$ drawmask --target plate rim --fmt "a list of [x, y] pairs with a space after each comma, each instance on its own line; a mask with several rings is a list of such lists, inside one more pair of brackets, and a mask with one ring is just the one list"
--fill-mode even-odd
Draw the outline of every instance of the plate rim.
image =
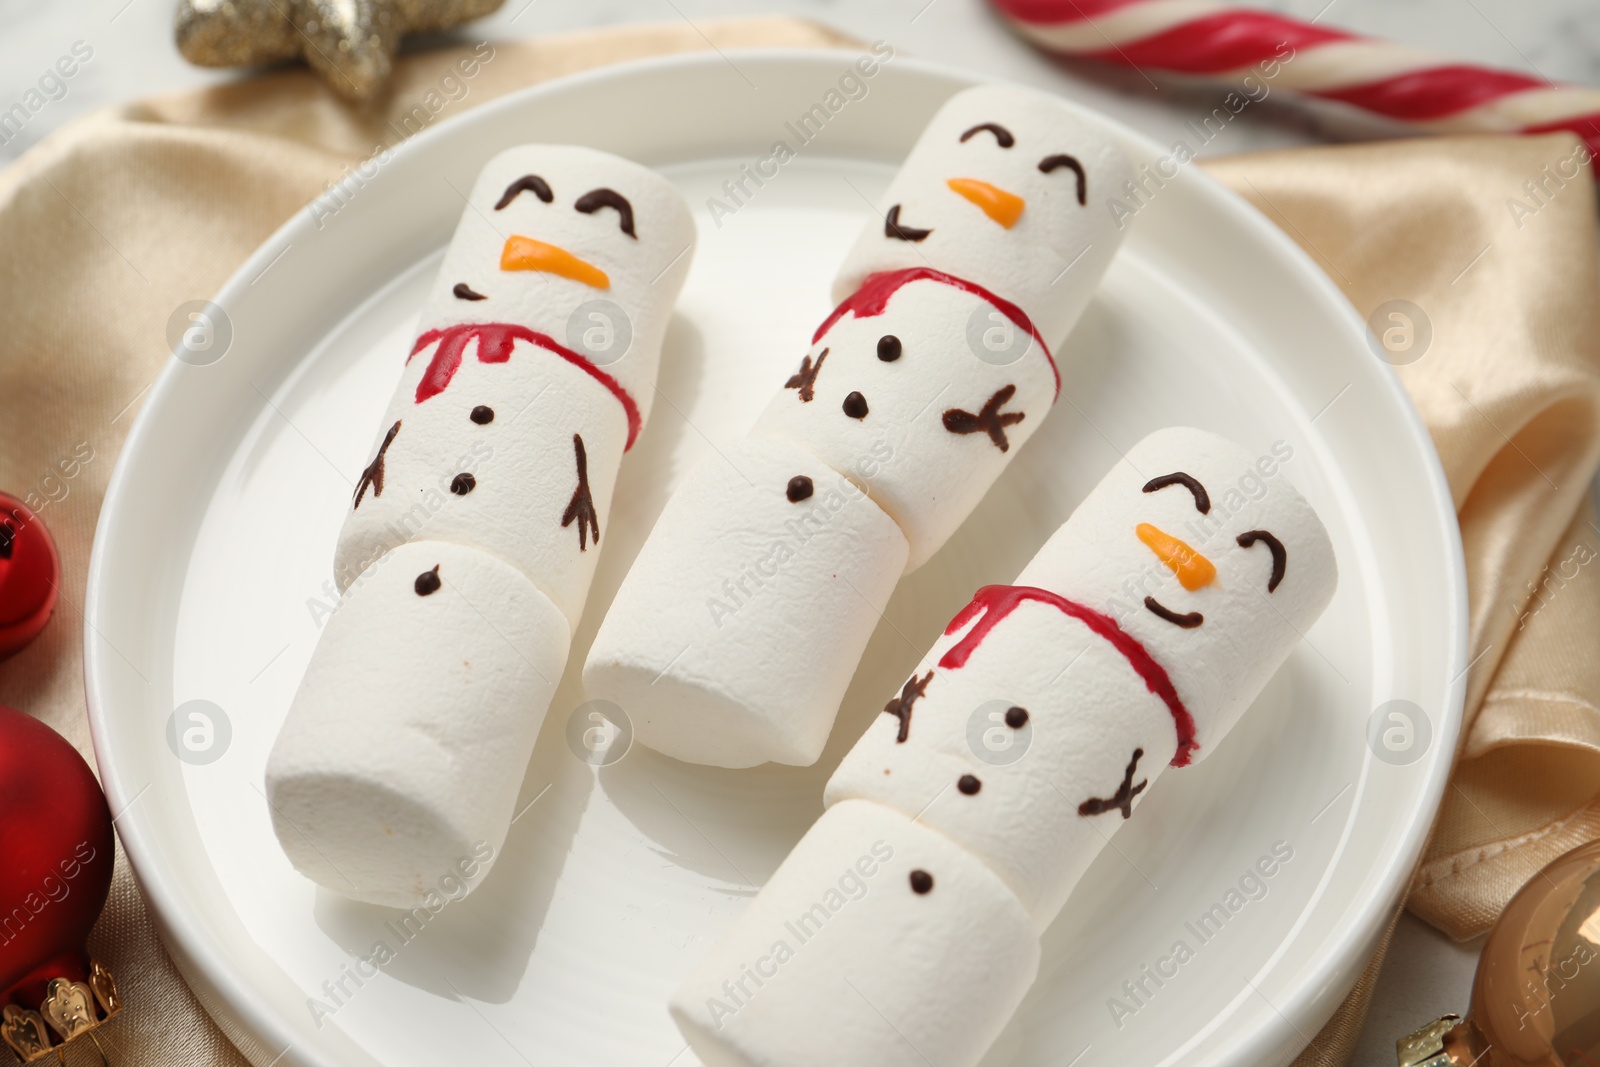
[[[133, 503], [127, 485], [150, 445], [157, 413], [169, 405], [184, 365], [170, 357], [159, 373], [122, 446], [105, 491], [94, 532], [83, 609], [84, 683], [91, 737], [104, 790], [116, 817], [118, 836], [165, 947], [207, 1013], [237, 1047], [243, 1036], [265, 1052], [294, 1044], [298, 1027], [253, 998], [246, 968], [225, 955], [173, 900], [179, 891], [152, 843], [153, 828], [132, 805], [139, 793], [118, 766], [110, 737], [114, 685], [106, 681], [107, 651], [99, 637], [108, 599], [105, 550]], [[1393, 403], [1429, 484], [1429, 509], [1444, 549], [1446, 613], [1444, 650], [1453, 679], [1446, 684], [1436, 747], [1454, 754], [1463, 724], [1469, 622], [1464, 552], [1452, 494], [1436, 448], [1410, 396], [1393, 370], [1376, 378]], [[389, 149], [391, 161], [410, 160], [464, 124], [488, 123], [541, 97], [577, 92], [602, 83], [671, 75], [675, 69], [717, 65], [735, 58], [751, 64], [834, 64], [859, 57], [859, 49], [786, 47], [725, 49], [647, 57], [574, 73], [517, 89], [428, 128]], [[1315, 1019], [1318, 1030], [1349, 991], [1340, 971], [1359, 973], [1366, 960], [1353, 948], [1308, 963], [1299, 981], [1288, 986], [1268, 1023], [1241, 1033], [1230, 1059], [1256, 1063], [1282, 1050], [1285, 1037], [1305, 1036], [1291, 1019]], [[1300, 288], [1316, 296], [1359, 335], [1368, 327], [1333, 280], [1279, 226], [1201, 167], [1187, 169], [1213, 206], [1279, 253]], [[1379, 880], [1382, 889], [1352, 907], [1350, 943], [1370, 954], [1417, 865], [1453, 768], [1454, 758], [1435, 760], [1418, 792], [1429, 817], [1414, 820], [1402, 835], [1396, 862]], [[224, 308], [313, 224], [301, 205], [235, 269], [211, 300]], [[893, 70], [961, 87], [981, 83], [1024, 84], [954, 65], [921, 59], [895, 52]], [[1053, 88], [1032, 85], [1092, 114], [1156, 157], [1166, 149], [1152, 137]]]

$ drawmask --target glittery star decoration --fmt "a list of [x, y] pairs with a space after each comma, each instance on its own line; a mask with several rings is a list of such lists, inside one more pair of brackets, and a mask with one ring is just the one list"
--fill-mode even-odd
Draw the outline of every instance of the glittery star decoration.
[[404, 35], [437, 33], [496, 11], [505, 0], [180, 0], [175, 19], [175, 36], [180, 53], [190, 62], [207, 67], [251, 67], [304, 58], [338, 94], [362, 102], [377, 95], [389, 81], [394, 58]]

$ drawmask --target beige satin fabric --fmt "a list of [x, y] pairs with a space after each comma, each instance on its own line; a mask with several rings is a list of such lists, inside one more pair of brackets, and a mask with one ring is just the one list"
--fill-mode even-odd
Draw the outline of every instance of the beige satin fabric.
[[[1573, 565], [1575, 546], [1600, 547], [1580, 500], [1600, 449], [1600, 384], [1596, 372], [1596, 251], [1592, 187], [1583, 175], [1516, 220], [1505, 203], [1572, 153], [1561, 135], [1532, 140], [1461, 139], [1294, 151], [1214, 162], [1210, 167], [1287, 229], [1331, 273], [1363, 314], [1397, 296], [1421, 304], [1434, 324], [1431, 348], [1400, 374], [1436, 437], [1462, 518], [1472, 597], [1473, 654], [1464, 755], [1410, 903], [1421, 915], [1459, 937], [1481, 929], [1537, 866], [1600, 830], [1600, 579], [1600, 559]], [[575, 71], [641, 56], [715, 48], [835, 46], [854, 42], [808, 22], [763, 19], [614, 29], [539, 40], [454, 49], [402, 58], [390, 98], [365, 112], [336, 101], [303, 71], [285, 71], [218, 89], [140, 102], [73, 123], [0, 175], [0, 489], [37, 500], [64, 553], [65, 579], [59, 616], [35, 645], [0, 667], [0, 701], [40, 716], [89, 754], [81, 681], [81, 609], [93, 526], [116, 455], [144, 392], [168, 356], [167, 317], [182, 301], [209, 296], [271, 231], [366, 156], [508, 90]], [[157, 942], [125, 858], [120, 855], [113, 894], [90, 947], [119, 977], [130, 1011], [108, 1030], [121, 1064], [244, 1064], [182, 983]], [[1301, 1063], [1342, 1064], [1361, 1022], [1377, 961]], [[1555, 577], [1532, 604], [1524, 586], [1548, 564]]]
[[[1207, 168], [1283, 227], [1334, 279], [1364, 317], [1395, 298], [1420, 306], [1432, 325], [1432, 342], [1420, 358], [1397, 371], [1433, 436], [1458, 510], [1466, 558], [1471, 666], [1467, 675], [1466, 724], [1453, 776], [1406, 906], [1458, 940], [1484, 932], [1518, 888], [1551, 859], [1600, 833], [1600, 532], [1588, 490], [1600, 452], [1600, 299], [1594, 183], [1572, 136], [1420, 140], [1263, 153], [1214, 161]], [[1382, 958], [1381, 950], [1356, 989], [1297, 1064], [1342, 1065], [1359, 1031]]]

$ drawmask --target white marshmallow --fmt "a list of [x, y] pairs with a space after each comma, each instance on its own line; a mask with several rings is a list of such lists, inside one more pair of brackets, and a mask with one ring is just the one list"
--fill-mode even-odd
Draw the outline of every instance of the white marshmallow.
[[[1010, 611], [982, 593], [939, 640], [912, 678], [921, 684], [902, 743], [899, 717], [888, 713], [872, 724], [829, 781], [824, 802], [864, 797], [894, 807], [970, 849], [1013, 888], [1041, 929], [1052, 920], [1103, 843], [1143, 796], [1168, 764], [1208, 754], [1270, 678], [1331, 598], [1337, 574], [1328, 535], [1310, 507], [1275, 469], [1282, 456], [1259, 459], [1218, 436], [1181, 427], [1150, 435], [1096, 487], [1017, 579], [1016, 586], [1043, 590]], [[1191, 592], [1134, 531], [1143, 522], [1180, 537], [1216, 565], [1216, 578]], [[1206, 488], [1214, 531], [1208, 536], [1189, 525], [1201, 517], [1190, 489], [1180, 484], [1143, 493], [1150, 479], [1182, 471]], [[1264, 541], [1243, 547], [1238, 534], [1269, 530], [1287, 550], [1284, 576], [1274, 592], [1267, 591], [1273, 556]], [[1149, 594], [1177, 614], [1201, 611], [1203, 623], [1184, 629], [1153, 614], [1141, 601]], [[1139, 662], [1135, 640], [1164, 675], [1176, 704], [1163, 697], [1157, 676]], [[1004, 714], [1011, 705], [1027, 709], [1026, 733], [1007, 727]], [[965, 774], [978, 780], [978, 790], [963, 792], [959, 784]]]
[[[671, 998], [670, 1010], [684, 1036], [707, 1067], [903, 1067], [975, 1063], [1001, 1030], [1038, 972], [1039, 942], [1024, 911], [1007, 888], [978, 861], [938, 833], [877, 804], [847, 801], [830, 808], [803, 838], [753, 901]], [[931, 875], [931, 888], [920, 894], [911, 887], [913, 870]]]
[[[624, 158], [590, 148], [568, 145], [524, 145], [505, 150], [487, 163], [477, 179], [419, 321], [419, 332], [484, 321], [513, 323], [553, 337], [557, 342], [592, 358], [636, 400], [642, 418], [647, 416], [653, 397], [662, 339], [692, 259], [697, 235], [691, 211], [677, 190], [659, 173]], [[606, 289], [547, 271], [501, 268], [508, 240], [519, 236], [559, 247], [606, 274]], [[605, 188], [621, 195], [631, 208], [633, 237], [623, 231], [623, 212], [603, 205], [585, 213], [575, 208], [585, 195]], [[615, 303], [626, 316], [607, 337], [606, 322], [581, 314], [578, 309], [598, 299]], [[544, 179], [552, 198], [547, 204], [535, 190], [520, 191], [503, 207], [497, 208], [514, 182], [531, 175]], [[487, 299], [463, 300], [453, 292], [460, 283]], [[620, 347], [625, 334], [631, 334], [631, 344]]]
[[[957, 93], [934, 115], [881, 200], [879, 210], [848, 255], [833, 285], [835, 300], [843, 300], [873, 273], [927, 266], [974, 282], [1022, 307], [1051, 347], [1062, 340], [1080, 315], [1121, 240], [1121, 230], [1104, 205], [1133, 174], [1126, 157], [1104, 130], [1055, 97], [1016, 86], [982, 85]], [[948, 184], [952, 179], [979, 181], [1025, 202], [1020, 215], [1008, 229]], [[915, 242], [888, 237], [886, 216], [896, 208], [900, 228], [932, 230], [924, 239]], [[1041, 172], [1041, 161], [1058, 155], [1071, 156], [1083, 170], [1083, 196], [1079, 196], [1078, 175], [1069, 164]], [[961, 138], [980, 124], [998, 124], [1013, 142], [1007, 149], [999, 135], [986, 129]]]
[[[582, 147], [533, 145], [510, 149], [490, 161], [478, 177], [419, 324], [419, 341], [377, 434], [373, 469], [381, 451], [383, 486], [363, 478], [336, 553], [336, 575], [342, 588], [376, 557], [398, 544], [423, 537], [478, 545], [519, 566], [577, 624], [595, 565], [595, 526], [603, 538], [618, 461], [649, 413], [666, 324], [691, 260], [695, 234], [689, 207], [663, 177], [627, 160]], [[581, 439], [593, 522], [586, 525], [569, 510], [580, 487], [577, 434]], [[452, 482], [465, 471], [479, 480], [465, 496], [451, 492]], [[479, 424], [471, 415], [481, 404], [493, 411], [493, 420]], [[516, 255], [542, 241], [544, 259]]]
[[[825, 804], [861, 797], [889, 805], [965, 847], [1009, 885], [1040, 930], [1049, 924], [1122, 817], [1116, 809], [1091, 820], [1078, 814], [1081, 802], [1116, 795], [1135, 749], [1142, 749], [1131, 785], [1154, 781], [1177, 749], [1174, 722], [1167, 706], [1148, 689], [1125, 657], [1100, 636], [1048, 604], [1033, 602], [1021, 605], [960, 669], [940, 669], [937, 662], [969, 628], [939, 640], [912, 677], [927, 684], [912, 702], [906, 742], [898, 742], [901, 721], [893, 714], [881, 714], [847, 755], [825, 788]], [[1020, 729], [1006, 725], [1005, 714], [1012, 708], [1026, 709], [1028, 719]]]
[[[1057, 100], [1029, 90], [990, 85], [958, 93], [935, 116], [890, 188], [886, 203], [899, 206], [899, 225], [933, 228], [918, 242], [891, 238], [882, 225], [869, 226], [841, 269], [834, 292], [842, 307], [824, 324], [799, 370], [761, 416], [751, 433], [800, 448], [857, 482], [901, 529], [908, 571], [926, 561], [969, 514], [1053, 404], [1060, 382], [1049, 351], [1074, 324], [1121, 239], [1109, 216], [1081, 202], [1127, 173], [1127, 160], [1108, 136]], [[630, 707], [645, 743], [694, 762], [741, 766], [767, 759], [809, 763], [820, 753], [841, 695], [873, 629], [858, 611], [845, 627], [830, 627], [818, 609], [829, 594], [805, 591], [757, 612], [761, 624], [735, 634], [710, 633], [710, 650], [668, 625], [644, 621], [648, 608], [675, 622], [694, 613], [680, 599], [699, 600], [691, 578], [713, 563], [716, 523], [689, 515], [674, 500], [635, 564], [599, 635], [585, 674], [590, 690]], [[696, 487], [702, 516], [734, 512], [738, 485], [717, 501], [709, 481]], [[827, 676], [800, 697], [784, 690], [797, 661]], [[835, 658], [799, 657], [790, 642], [817, 644], [822, 626]], [[889, 334], [898, 344], [898, 359], [880, 359], [879, 342]], [[882, 552], [847, 562], [851, 567], [881, 567]], [[702, 659], [693, 667], [673, 658], [684, 647]], [[1000, 414], [1026, 416], [1007, 427]]]
[[[847, 756], [826, 789], [827, 810], [729, 932], [672, 999], [672, 1015], [709, 1067], [785, 1067], [792, 1063], [976, 1065], [1019, 1004], [1038, 967], [1036, 934], [1053, 918], [1092, 859], [1170, 762], [1179, 766], [1214, 747], [1330, 600], [1337, 574], [1328, 535], [1310, 507], [1276, 472], [1282, 451], [1259, 459], [1216, 435], [1180, 428], [1151, 434], [1102, 481], [1012, 586], [987, 587], [956, 618], [897, 697]], [[919, 850], [938, 842], [940, 863], [973, 878], [933, 925], [908, 926], [921, 916], [865, 877], [890, 873], [889, 863], [852, 868], [852, 850], [875, 856], [881, 842], [893, 842], [893, 864], [909, 860], [934, 874], [932, 898], [946, 883]], [[1165, 612], [1191, 625], [1180, 626], [1144, 605], [1147, 594]], [[1191, 526], [1199, 502], [1209, 510], [1208, 527]], [[819, 932], [797, 928], [798, 915], [820, 919]]]
[[[354, 580], [371, 562], [398, 545], [422, 538], [472, 545], [502, 557], [524, 573], [577, 625], [609, 523], [610, 503], [625, 440], [615, 400], [578, 367], [521, 344], [507, 364], [484, 364], [469, 356], [446, 391], [417, 406], [412, 399], [415, 384], [426, 371], [421, 355], [408, 366], [398, 393], [385, 416], [383, 430], [399, 425], [383, 454], [383, 486], [358, 484], [359, 499], [341, 531], [334, 567], [341, 585]], [[576, 437], [583, 441], [588, 493], [594, 509], [594, 523], [563, 522], [579, 490]], [[481, 405], [493, 411], [492, 421], [479, 425], [471, 415]]]
[[[1195, 721], [1196, 759], [1203, 759], [1255, 698], [1325, 608], [1337, 585], [1337, 567], [1328, 533], [1313, 509], [1277, 470], [1293, 451], [1282, 442], [1259, 456], [1218, 435], [1184, 426], [1156, 431], [1135, 445], [1046, 543], [1019, 576], [1016, 584], [1042, 587], [1109, 614], [1163, 666]], [[1134, 531], [1139, 524], [1151, 524], [1201, 553], [1216, 566], [1216, 580], [1189, 591]], [[1179, 484], [1144, 493], [1145, 484], [1178, 471], [1193, 476], [1208, 493], [1210, 510], [1202, 515], [1191, 492]], [[1269, 592], [1274, 556], [1265, 540], [1242, 546], [1237, 538], [1253, 531], [1267, 531], [1282, 544], [1286, 555], [1282, 581]], [[1172, 613], [1201, 613], [1204, 624], [1186, 629], [1161, 619], [1143, 604], [1147, 596]]]
[[464, 859], [481, 858], [483, 844], [499, 853], [535, 738], [569, 650], [567, 619], [519, 571], [495, 556], [459, 545], [419, 540], [396, 549], [366, 571], [330, 618], [268, 761], [265, 786], [278, 839], [298, 871], [344, 896], [390, 906], [414, 906]]
[[[912, 281], [890, 295], [883, 313], [862, 317], [846, 312], [813, 344], [791, 386], [779, 391], [752, 429], [752, 435], [779, 438], [810, 450], [861, 485], [900, 526], [910, 544], [909, 571], [926, 562], [961, 524], [1052, 408], [1057, 380], [1049, 355], [980, 296], [934, 280]], [[997, 354], [984, 347], [983, 336], [994, 330], [1021, 340], [1014, 348]], [[881, 442], [893, 452], [890, 461], [877, 462], [873, 451]], [[849, 398], [857, 398], [867, 411], [863, 417], [851, 415]]]
[[[905, 564], [908, 548], [897, 524], [859, 490], [813, 455], [784, 442], [749, 439], [733, 442], [690, 472], [669, 501], [597, 632], [583, 675], [588, 695], [612, 700], [631, 715], [638, 740], [674, 758], [725, 767], [747, 767], [769, 761], [808, 766], [819, 757], [838, 707], [861, 655]], [[787, 488], [796, 477], [810, 479], [811, 495], [791, 502]]]

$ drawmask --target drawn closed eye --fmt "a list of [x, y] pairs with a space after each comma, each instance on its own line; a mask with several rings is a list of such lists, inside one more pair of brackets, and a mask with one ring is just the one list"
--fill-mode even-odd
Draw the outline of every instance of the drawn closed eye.
[[532, 191], [539, 200], [547, 204], [553, 202], [553, 193], [547, 182], [540, 176], [533, 174], [527, 174], [508, 184], [493, 210], [500, 211], [507, 207], [523, 192]]
[[964, 143], [980, 132], [988, 132], [992, 134], [1000, 147], [1006, 149], [1013, 147], [1015, 139], [1011, 132], [1001, 125], [991, 122], [986, 122], [974, 126], [965, 131], [959, 138], [960, 142]]
[[1267, 588], [1269, 594], [1274, 592], [1286, 574], [1287, 553], [1285, 547], [1276, 536], [1265, 530], [1252, 530], [1239, 535], [1236, 540], [1241, 547], [1248, 549], [1259, 543], [1266, 545], [1270, 551], [1272, 562]]
[[1086, 205], [1086, 176], [1084, 168], [1074, 156], [1065, 153], [1049, 155], [1040, 161], [1038, 168], [1042, 173], [1049, 174], [1062, 167], [1072, 170], [1076, 176], [1076, 196], [1080, 206]]
[[1211, 505], [1208, 493], [1203, 485], [1195, 477], [1180, 471], [1153, 478], [1144, 485], [1142, 491], [1149, 494], [1177, 484], [1189, 490], [1193, 496], [1197, 511], [1202, 514], [1208, 514]]
[[619, 226], [622, 232], [637, 240], [634, 224], [633, 208], [626, 197], [612, 189], [602, 187], [590, 191], [582, 195], [574, 204], [575, 209], [581, 213], [592, 214], [604, 208], [610, 208], [616, 211], [619, 217]]

